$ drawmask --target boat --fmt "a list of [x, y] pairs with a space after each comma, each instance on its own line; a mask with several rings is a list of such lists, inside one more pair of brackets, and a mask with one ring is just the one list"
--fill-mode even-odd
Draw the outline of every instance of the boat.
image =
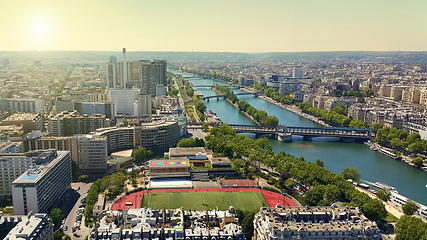
[[393, 187], [386, 184], [385, 184], [378, 182], [374, 182], [376, 183], [371, 184], [375, 187], [379, 189], [388, 189], [393, 192], [398, 193], [398, 191]]
[[397, 159], [399, 158], [397, 155], [383, 148], [379, 148], [379, 150], [378, 151], [384, 155], [385, 155], [396, 160]]
[[361, 184], [358, 184], [358, 186], [365, 189], [369, 189], [371, 187], [368, 185], [363, 183], [359, 183]]

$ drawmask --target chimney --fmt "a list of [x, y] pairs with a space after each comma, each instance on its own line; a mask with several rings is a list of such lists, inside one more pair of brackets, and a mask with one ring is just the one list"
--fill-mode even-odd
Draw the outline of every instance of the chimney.
[[123, 82], [123, 86], [124, 84], [123, 88], [126, 89], [127, 79], [127, 69], [126, 54], [126, 48], [123, 48], [123, 80], [124, 78]]

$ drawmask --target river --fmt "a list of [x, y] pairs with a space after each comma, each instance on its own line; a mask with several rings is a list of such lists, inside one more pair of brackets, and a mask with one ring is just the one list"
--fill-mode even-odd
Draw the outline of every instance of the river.
[[[318, 158], [324, 161], [325, 168], [335, 173], [340, 174], [345, 167], [356, 167], [361, 174], [364, 181], [371, 182], [381, 182], [393, 186], [403, 195], [427, 206], [427, 173], [412, 167], [400, 161], [396, 161], [377, 152], [373, 151], [366, 145], [359, 143], [345, 143], [333, 138], [313, 138], [313, 141], [303, 141], [302, 137], [297, 136], [293, 136], [293, 142], [286, 143], [275, 140], [269, 140], [274, 152], [284, 151], [297, 157], [303, 156], [305, 160], [313, 162]], [[290, 126], [323, 127], [320, 125], [277, 106], [262, 99], [249, 95], [238, 96], [240, 100], [245, 100], [258, 110], [264, 110], [270, 115], [276, 115], [279, 120], [279, 124]], [[254, 124], [252, 121], [226, 101], [222, 100], [210, 99], [210, 101], [205, 103], [207, 109], [216, 112], [224, 123], [235, 124]], [[189, 78], [194, 86], [199, 85], [217, 84], [224, 85], [225, 83], [209, 79], [197, 78]], [[195, 88], [206, 96], [218, 95], [212, 89], [204, 87]], [[242, 92], [238, 88], [232, 88], [235, 93]], [[183, 74], [184, 78], [192, 75]]]

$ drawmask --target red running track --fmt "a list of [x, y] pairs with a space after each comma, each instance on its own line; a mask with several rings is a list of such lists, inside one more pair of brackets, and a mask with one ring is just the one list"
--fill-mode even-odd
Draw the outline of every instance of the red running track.
[[[151, 190], [147, 191], [147, 190], [136, 192], [129, 195], [123, 197], [114, 203], [111, 210], [125, 210], [129, 207], [130, 208], [137, 208], [137, 209], [141, 208], [141, 205], [144, 194], [151, 193], [174, 192], [260, 192], [268, 203], [270, 207], [275, 207], [279, 202], [282, 206], [284, 202], [285, 207], [295, 207], [297, 206], [293, 201], [286, 197], [280, 194], [273, 192], [265, 190], [254, 188], [213, 188], [215, 189], [207, 188], [200, 189], [190, 189], [168, 190]], [[132, 205], [126, 205], [126, 201], [132, 203]]]

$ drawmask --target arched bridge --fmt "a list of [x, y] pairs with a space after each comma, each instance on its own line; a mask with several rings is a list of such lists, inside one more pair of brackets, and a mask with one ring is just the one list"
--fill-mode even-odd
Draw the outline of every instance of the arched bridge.
[[[230, 124], [228, 125], [238, 133], [253, 133], [259, 135], [270, 134], [272, 138], [276, 138], [282, 141], [292, 141], [292, 135], [303, 136], [305, 140], [310, 140], [315, 137], [334, 137], [339, 138], [344, 140], [348, 139], [352, 139], [367, 140], [374, 138], [377, 131], [377, 129], [369, 129], [347, 128], [337, 128], [333, 127], [327, 128], [299, 127], [293, 127], [282, 125], [270, 126], [244, 125]], [[188, 128], [201, 128], [201, 123], [191, 123]], [[219, 124], [211, 124], [211, 126], [217, 127]]]

